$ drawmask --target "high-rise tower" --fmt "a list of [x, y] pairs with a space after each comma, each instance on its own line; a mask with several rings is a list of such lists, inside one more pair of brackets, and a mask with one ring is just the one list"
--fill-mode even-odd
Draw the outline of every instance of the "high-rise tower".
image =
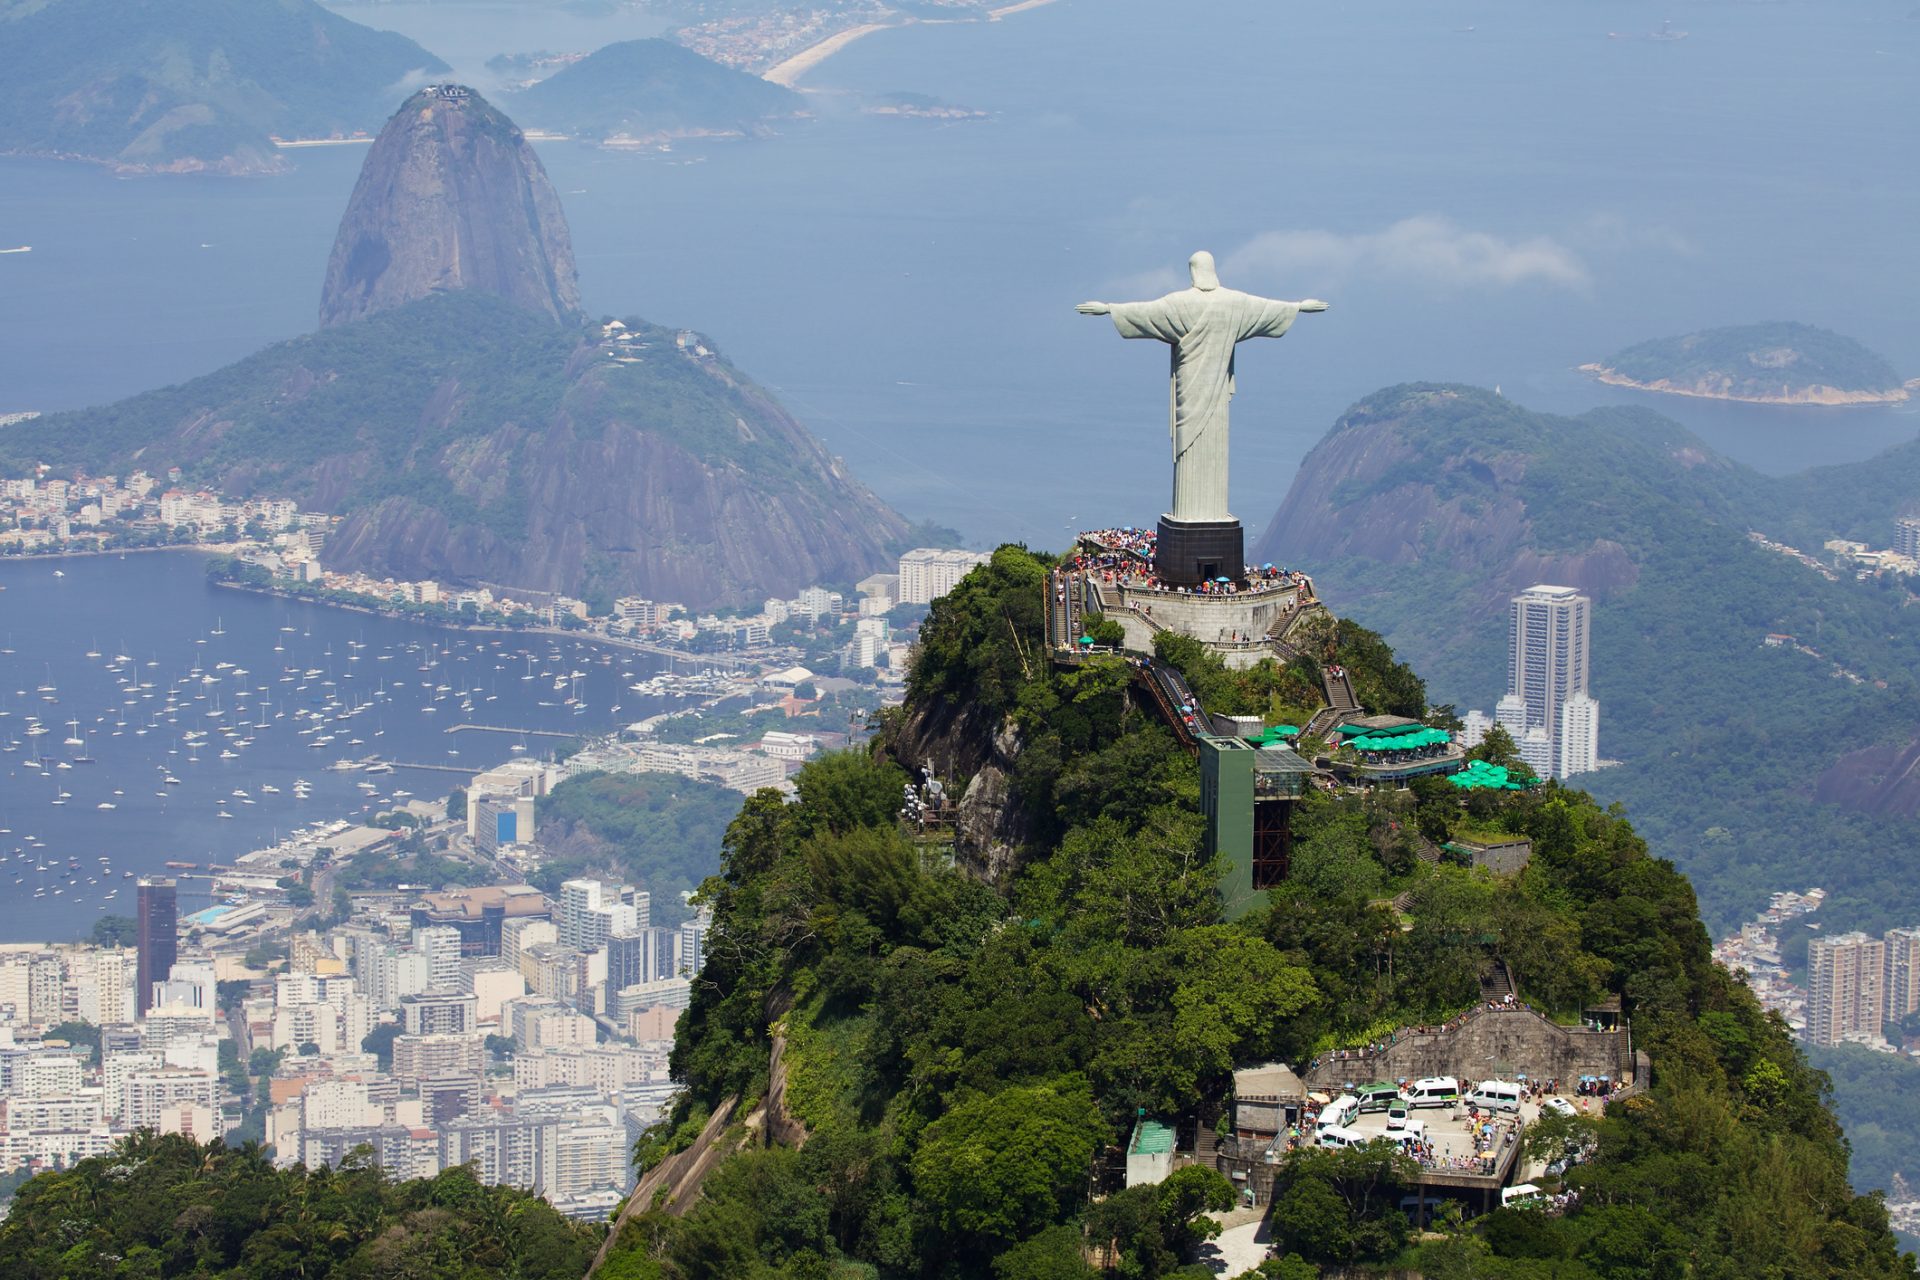
[[1515, 595], [1511, 601], [1508, 696], [1502, 700], [1500, 718], [1523, 748], [1530, 737], [1535, 745], [1526, 758], [1540, 773], [1561, 777], [1593, 768], [1597, 758], [1598, 705], [1588, 692], [1591, 600], [1572, 587], [1541, 584]]
[[178, 945], [176, 883], [172, 878], [143, 879], [137, 881], [137, 938], [136, 1015], [143, 1016], [151, 1006], [153, 983], [167, 980], [176, 959]]

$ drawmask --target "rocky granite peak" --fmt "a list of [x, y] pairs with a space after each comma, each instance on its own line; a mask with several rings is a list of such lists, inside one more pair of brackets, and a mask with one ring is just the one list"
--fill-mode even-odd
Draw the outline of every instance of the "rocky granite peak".
[[491, 293], [558, 320], [578, 312], [579, 294], [570, 237], [558, 197], [530, 143], [508, 117], [464, 85], [431, 85], [411, 96], [384, 126], [369, 152], [337, 234], [322, 294], [320, 320], [323, 327], [345, 323], [438, 294], [462, 290]]

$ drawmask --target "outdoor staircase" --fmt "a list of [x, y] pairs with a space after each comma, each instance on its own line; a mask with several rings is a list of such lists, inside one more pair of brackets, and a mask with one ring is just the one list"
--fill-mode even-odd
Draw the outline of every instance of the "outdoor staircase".
[[1324, 679], [1327, 700], [1331, 708], [1344, 713], [1356, 713], [1359, 707], [1348, 678], [1343, 673], [1337, 676], [1327, 675]]
[[1496, 1003], [1503, 1001], [1510, 995], [1518, 996], [1505, 961], [1495, 960], [1490, 971], [1481, 977], [1481, 998], [1483, 1002]]
[[1360, 710], [1349, 680], [1343, 675], [1338, 676], [1323, 671], [1323, 689], [1328, 704], [1315, 713], [1303, 730], [1303, 735], [1323, 737], [1343, 721], [1356, 715]]
[[1194, 1163], [1209, 1168], [1217, 1168], [1218, 1137], [1214, 1128], [1223, 1110], [1219, 1103], [1209, 1103], [1202, 1106], [1199, 1112], [1194, 1151]]

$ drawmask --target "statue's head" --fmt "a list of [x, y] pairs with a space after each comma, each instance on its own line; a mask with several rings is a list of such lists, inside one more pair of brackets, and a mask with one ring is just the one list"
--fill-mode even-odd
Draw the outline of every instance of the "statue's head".
[[1189, 265], [1192, 287], [1204, 291], [1219, 289], [1220, 285], [1213, 256], [1208, 251], [1198, 251], [1189, 258]]

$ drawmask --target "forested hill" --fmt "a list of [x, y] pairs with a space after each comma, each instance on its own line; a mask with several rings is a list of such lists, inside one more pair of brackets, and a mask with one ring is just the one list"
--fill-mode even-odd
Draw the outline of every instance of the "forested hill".
[[[1382, 391], [1352, 407], [1309, 455], [1258, 550], [1260, 558], [1311, 566], [1317, 587], [1337, 608], [1380, 630], [1425, 673], [1438, 701], [1487, 710], [1504, 690], [1507, 596], [1539, 581], [1575, 585], [1595, 598], [1592, 685], [1602, 705], [1601, 753], [1625, 763], [1582, 780], [1601, 798], [1625, 800], [1639, 830], [1694, 879], [1716, 932], [1755, 915], [1772, 892], [1818, 883], [1835, 892], [1822, 913], [1829, 930], [1920, 922], [1920, 892], [1911, 873], [1912, 834], [1896, 803], [1876, 804], [1870, 787], [1847, 788], [1844, 758], [1875, 745], [1904, 746], [1920, 727], [1920, 619], [1900, 586], [1831, 579], [1748, 536], [1754, 531], [1819, 552], [1822, 541], [1849, 530], [1885, 546], [1910, 494], [1898, 477], [1920, 471], [1920, 451], [1906, 446], [1885, 459], [1799, 478], [1769, 479], [1718, 456], [1674, 422], [1641, 410], [1600, 410], [1574, 419], [1532, 412], [1485, 389], [1419, 384]], [[1791, 635], [1822, 656], [1763, 643], [1768, 633]], [[1818, 803], [1817, 796], [1860, 794], [1861, 804]]]
[[703, 341], [633, 319], [622, 329], [575, 321], [560, 325], [495, 296], [456, 291], [273, 346], [206, 377], [94, 409], [49, 415], [0, 435], [0, 469], [19, 470], [37, 461], [104, 471], [181, 467], [188, 483], [210, 484], [235, 497], [262, 495], [296, 498], [303, 508], [345, 514], [326, 546], [327, 565], [408, 579], [491, 583], [606, 600], [630, 593], [706, 606], [765, 598], [813, 582], [851, 582], [882, 567], [907, 526], [772, 398]]
[[619, 135], [637, 138], [685, 133], [748, 133], [764, 128], [770, 120], [799, 113], [803, 99], [790, 89], [714, 62], [684, 47], [659, 38], [611, 43], [511, 97], [507, 104], [526, 124], [597, 140]]
[[377, 129], [390, 109], [396, 84], [446, 71], [446, 65], [408, 38], [358, 25], [309, 0], [7, 0], [0, 4], [0, 51], [7, 69], [0, 81], [0, 151], [102, 161], [128, 171], [266, 172], [285, 167], [271, 138], [321, 138]]
[[[1877, 1200], [1847, 1190], [1845, 1144], [1787, 1030], [1711, 960], [1690, 887], [1615, 814], [1560, 786], [1463, 795], [1440, 781], [1369, 795], [1310, 792], [1297, 815], [1293, 875], [1242, 920], [1223, 920], [1215, 866], [1203, 852], [1195, 762], [1130, 697], [1126, 659], [1096, 657], [1067, 670], [1047, 665], [1040, 631], [1047, 558], [1006, 546], [931, 610], [903, 709], [887, 721], [874, 752], [828, 756], [798, 775], [798, 804], [753, 796], [728, 831], [721, 873], [702, 890], [715, 913], [707, 967], [680, 1027], [673, 1068], [688, 1087], [668, 1130], [640, 1148], [650, 1167], [707, 1132], [705, 1158], [731, 1150], [697, 1193], [630, 1204], [604, 1275], [683, 1278], [839, 1276], [1093, 1279], [1092, 1258], [1139, 1280], [1172, 1275], [1235, 1194], [1223, 1175], [1198, 1165], [1160, 1184], [1090, 1194], [1089, 1171], [1143, 1112], [1190, 1130], [1223, 1099], [1235, 1066], [1306, 1057], [1411, 1022], [1437, 1022], [1474, 1003], [1486, 967], [1505, 960], [1530, 1003], [1564, 1017], [1606, 994], [1619, 995], [1653, 1064], [1652, 1086], [1598, 1121], [1570, 1120], [1549, 1137], [1588, 1156], [1565, 1176], [1580, 1198], [1563, 1217], [1508, 1209], [1414, 1242], [1399, 1204], [1411, 1170], [1382, 1150], [1288, 1155], [1278, 1170], [1266, 1277], [1313, 1277], [1324, 1266], [1393, 1266], [1436, 1277], [1909, 1277]], [[1345, 622], [1291, 666], [1230, 674], [1194, 645], [1164, 645], [1209, 710], [1280, 709], [1329, 661], [1345, 665], [1356, 685], [1421, 702], [1420, 683], [1374, 636]], [[962, 833], [953, 863], [895, 822], [906, 764], [932, 758], [965, 770], [961, 823], [1014, 842], [990, 877], [978, 843]], [[1463, 831], [1528, 835], [1532, 864], [1510, 878], [1422, 861], [1414, 838]]]
[[[1895, 517], [1920, 510], [1920, 445], [1901, 445], [1872, 460], [1784, 478], [1763, 477], [1715, 455], [1676, 423], [1643, 411], [1610, 410], [1569, 418], [1531, 412], [1486, 390], [1420, 385], [1386, 390], [1356, 404], [1309, 455], [1258, 554], [1313, 569], [1317, 588], [1342, 611], [1380, 629], [1427, 675], [1436, 700], [1487, 711], [1505, 688], [1507, 595], [1537, 582], [1569, 583], [1593, 594], [1592, 687], [1601, 704], [1600, 754], [1623, 762], [1580, 781], [1604, 802], [1623, 802], [1642, 836], [1691, 877], [1716, 937], [1757, 916], [1774, 891], [1829, 889], [1817, 923], [1827, 933], [1920, 924], [1919, 849], [1912, 816], [1920, 806], [1920, 776], [1905, 767], [1920, 733], [1920, 616], [1899, 579], [1864, 583], [1836, 571], [1833, 580], [1748, 536], [1751, 531], [1814, 553], [1836, 535], [1888, 546]], [[1857, 1150], [1856, 1177], [1870, 1187], [1920, 1179], [1920, 1120], [1910, 1103], [1915, 1073], [1892, 1064], [1837, 1076], [1840, 1113], [1874, 1121]], [[1809, 930], [1784, 933], [1788, 965], [1803, 965]], [[1794, 639], [1769, 648], [1769, 633]]]

